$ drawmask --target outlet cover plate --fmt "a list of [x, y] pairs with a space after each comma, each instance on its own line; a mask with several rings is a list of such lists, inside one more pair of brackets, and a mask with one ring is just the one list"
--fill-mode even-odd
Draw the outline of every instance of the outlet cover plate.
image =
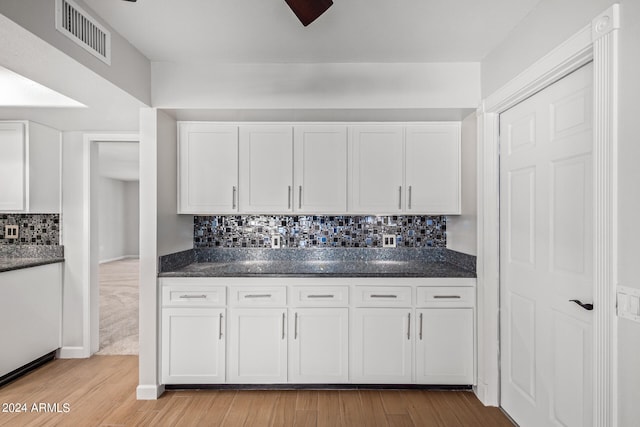
[[17, 225], [5, 225], [4, 236], [5, 239], [18, 239], [19, 235], [19, 226]]
[[385, 234], [383, 234], [383, 248], [391, 247], [395, 248], [397, 244], [395, 235]]

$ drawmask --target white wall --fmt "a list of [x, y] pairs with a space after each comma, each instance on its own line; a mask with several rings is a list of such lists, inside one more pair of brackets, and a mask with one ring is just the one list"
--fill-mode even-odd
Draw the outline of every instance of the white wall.
[[84, 340], [83, 332], [86, 325], [83, 316], [83, 309], [86, 305], [85, 293], [88, 286], [85, 282], [87, 276], [84, 253], [84, 232], [85, 228], [83, 195], [86, 184], [83, 177], [84, 169], [83, 134], [79, 132], [63, 132], [62, 153], [63, 162], [62, 175], [62, 211], [61, 220], [62, 242], [65, 252], [63, 292], [62, 339], [61, 357], [81, 357]]
[[1, 0], [0, 5], [0, 13], [22, 26], [106, 79], [127, 92], [145, 104], [150, 106], [150, 61], [132, 45], [111, 28], [81, 0], [75, 0], [79, 5], [110, 30], [112, 38], [112, 57], [110, 66], [104, 63], [80, 47], [71, 40], [55, 29], [55, 0]]
[[[640, 169], [637, 164], [640, 157], [640, 146], [637, 142], [640, 88], [640, 54], [640, 3], [636, 0], [620, 0], [622, 18], [620, 36], [620, 63], [619, 112], [618, 181], [619, 185], [618, 200], [618, 285], [640, 288], [636, 266], [639, 255], [640, 225], [636, 215], [640, 210], [640, 194], [637, 190], [637, 184], [640, 180]], [[589, 24], [592, 18], [612, 4], [611, 0], [543, 0], [511, 34], [500, 47], [487, 56], [482, 64], [482, 83], [483, 96], [487, 96], [578, 30]], [[640, 352], [640, 324], [619, 318], [618, 325], [618, 425], [622, 427], [636, 426], [640, 417], [640, 364], [637, 359]]]
[[195, 64], [156, 62], [152, 64], [152, 103], [159, 108], [203, 108], [240, 109], [323, 108], [339, 109], [364, 108], [368, 109], [417, 108], [476, 108], [480, 100], [480, 84], [479, 63], [425, 63], [407, 64], [381, 63], [277, 64], [222, 64], [200, 63]]
[[139, 384], [136, 395], [140, 399], [155, 399], [162, 390], [159, 388], [158, 365], [158, 316], [157, 305], [158, 297], [157, 264], [159, 256], [193, 248], [193, 216], [185, 215], [177, 215], [177, 128], [176, 121], [164, 112], [151, 108], [141, 109], [140, 118], [140, 216], [144, 219], [140, 224], [140, 316], [139, 337], [140, 341], [139, 360]]
[[461, 215], [447, 216], [447, 248], [472, 255], [477, 255], [477, 136], [477, 117], [474, 112], [462, 121], [461, 138], [461, 190], [462, 194], [461, 201]]
[[99, 248], [99, 261], [103, 262], [138, 255], [138, 237], [139, 231], [138, 222], [139, 214], [137, 182], [133, 181], [123, 181], [100, 176], [98, 194]]
[[132, 256], [139, 256], [139, 181], [126, 181], [124, 187], [124, 195], [125, 205], [128, 209], [125, 218], [125, 223], [124, 228], [126, 233], [125, 244], [125, 253]]

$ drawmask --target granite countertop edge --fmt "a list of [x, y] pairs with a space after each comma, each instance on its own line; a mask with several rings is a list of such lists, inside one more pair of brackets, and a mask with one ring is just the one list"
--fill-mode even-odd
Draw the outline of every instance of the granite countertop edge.
[[21, 258], [9, 259], [5, 258], [0, 260], [0, 273], [10, 271], [33, 267], [44, 265], [65, 262], [64, 258]]
[[[475, 256], [465, 254], [443, 248], [433, 249], [398, 248], [390, 250], [378, 249], [328, 249], [322, 250], [304, 249], [278, 250], [260, 249], [191, 249], [159, 258], [158, 277], [219, 277], [226, 278], [277, 277], [364, 278], [475, 278]], [[316, 261], [329, 261], [333, 264], [325, 270], [309, 265]], [[268, 268], [238, 265], [246, 261], [271, 264]], [[395, 267], [377, 263], [381, 262], [401, 262], [405, 265]]]
[[0, 272], [3, 272], [44, 265], [64, 262], [64, 246], [60, 245], [0, 245]]

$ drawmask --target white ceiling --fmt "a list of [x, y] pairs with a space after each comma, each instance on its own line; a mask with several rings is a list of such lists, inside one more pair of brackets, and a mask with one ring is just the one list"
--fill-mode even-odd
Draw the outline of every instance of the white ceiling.
[[135, 3], [119, 0], [84, 0], [87, 4], [152, 61], [211, 61], [232, 63], [291, 62], [444, 62], [479, 61], [502, 41], [515, 26], [532, 10], [539, 0], [334, 0], [334, 5], [308, 27], [304, 28], [283, 0], [139, 0]]
[[125, 181], [135, 181], [139, 180], [139, 143], [135, 142], [100, 142], [98, 145], [99, 171], [100, 176], [113, 179]]

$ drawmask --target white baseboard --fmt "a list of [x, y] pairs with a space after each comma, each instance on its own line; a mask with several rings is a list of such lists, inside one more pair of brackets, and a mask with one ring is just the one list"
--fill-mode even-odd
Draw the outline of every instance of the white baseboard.
[[136, 396], [137, 400], [156, 400], [163, 394], [165, 390], [164, 385], [138, 385], [136, 389]]
[[477, 397], [480, 402], [486, 406], [491, 406], [500, 407], [499, 402], [495, 401], [492, 397], [488, 391], [488, 386], [485, 384], [478, 384], [473, 387], [473, 392]]
[[56, 357], [62, 359], [67, 359], [86, 358], [90, 357], [89, 352], [84, 347], [78, 346], [67, 346], [61, 348], [57, 350]]
[[100, 260], [99, 263], [100, 264], [112, 262], [127, 259], [135, 259], [139, 258], [139, 255], [124, 255], [122, 256], [104, 260]]

